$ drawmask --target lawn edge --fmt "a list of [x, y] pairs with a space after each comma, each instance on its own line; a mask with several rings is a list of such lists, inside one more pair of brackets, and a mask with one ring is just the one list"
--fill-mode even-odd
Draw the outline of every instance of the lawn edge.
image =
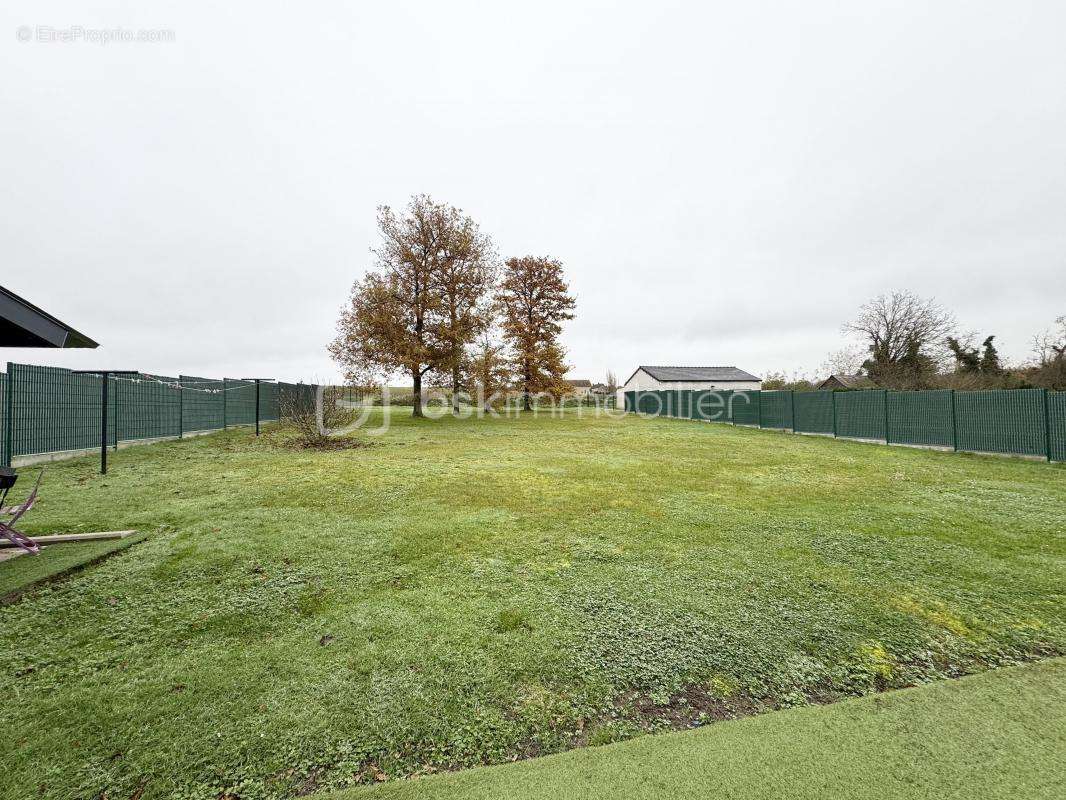
[[[1028, 661], [910, 686], [878, 691], [863, 695], [846, 697], [827, 703], [812, 702], [806, 705], [774, 709], [731, 719], [718, 720], [696, 728], [645, 733], [626, 740], [599, 745], [585, 745], [549, 754], [500, 763], [405, 777], [313, 794], [322, 800], [361, 800], [365, 798], [392, 797], [394, 792], [405, 798], [421, 783], [440, 784], [449, 782], [468, 781], [484, 790], [491, 776], [546, 767], [556, 762], [575, 762], [590, 758], [610, 758], [612, 753], [628, 749], [664, 746], [681, 739], [694, 739], [740, 725], [772, 725], [774, 720], [827, 713], [845, 714], [849, 711], [874, 714], [875, 710], [865, 708], [886, 702], [907, 704], [912, 696], [965, 692], [970, 685], [1002, 680], [1014, 683], [1023, 682], [1025, 673], [1066, 669], [1066, 655], [1052, 655]], [[455, 786], [456, 797], [466, 797], [461, 786]], [[614, 796], [624, 800], [624, 792]]]
[[[82, 571], [92, 567], [114, 556], [124, 552], [129, 548], [144, 541], [148, 534], [143, 532], [138, 532], [123, 539], [117, 540], [114, 547], [80, 562], [70, 565], [50, 574], [37, 578], [8, 591], [0, 597], [0, 606], [12, 605], [21, 601], [25, 595], [44, 586], [65, 580]], [[31, 556], [21, 556], [25, 558]]]

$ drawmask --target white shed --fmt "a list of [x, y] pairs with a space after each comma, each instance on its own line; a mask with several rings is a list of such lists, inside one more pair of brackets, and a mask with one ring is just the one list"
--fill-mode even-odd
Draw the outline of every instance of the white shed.
[[639, 366], [619, 390], [617, 401], [620, 408], [624, 405], [624, 393], [628, 391], [659, 390], [724, 390], [745, 391], [761, 389], [761, 378], [755, 376], [734, 366], [694, 367], [660, 366]]

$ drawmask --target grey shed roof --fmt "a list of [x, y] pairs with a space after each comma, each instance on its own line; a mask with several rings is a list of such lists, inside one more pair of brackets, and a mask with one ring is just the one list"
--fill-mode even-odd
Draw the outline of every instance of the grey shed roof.
[[650, 366], [642, 365], [637, 369], [641, 369], [657, 380], [665, 382], [698, 381], [717, 381], [721, 382], [736, 381], [760, 381], [761, 379], [745, 371], [733, 366], [690, 367], [672, 366]]
[[835, 378], [843, 386], [850, 389], [877, 388], [877, 384], [869, 377], [861, 374], [857, 375], [833, 374], [817, 385], [819, 389], [823, 388]]

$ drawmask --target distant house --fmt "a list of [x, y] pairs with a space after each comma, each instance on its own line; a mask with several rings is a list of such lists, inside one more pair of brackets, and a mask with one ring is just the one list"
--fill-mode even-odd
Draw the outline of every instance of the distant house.
[[566, 382], [571, 386], [570, 396], [580, 398], [587, 398], [591, 393], [592, 385], [589, 380], [568, 380]]
[[606, 384], [602, 383], [596, 383], [591, 385], [591, 394], [599, 396], [603, 396], [608, 394], [608, 388]]
[[618, 401], [620, 407], [624, 400], [624, 393], [628, 391], [661, 390], [666, 389], [697, 390], [726, 390], [743, 391], [758, 390], [761, 386], [761, 378], [733, 366], [697, 367], [655, 366], [642, 366], [638, 367], [619, 390]]
[[833, 374], [816, 386], [816, 389], [823, 390], [854, 389], [867, 389], [878, 388], [877, 384], [868, 377], [864, 375], [843, 375]]

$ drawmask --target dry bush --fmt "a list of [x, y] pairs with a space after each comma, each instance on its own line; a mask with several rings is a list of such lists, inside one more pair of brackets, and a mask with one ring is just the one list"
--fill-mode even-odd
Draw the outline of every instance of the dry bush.
[[[318, 425], [316, 392], [310, 391], [305, 393], [296, 393], [288, 394], [280, 400], [281, 411], [283, 419], [294, 428], [297, 434], [297, 443], [303, 447], [323, 449], [335, 449], [341, 440], [331, 438]], [[322, 389], [322, 424], [325, 430], [336, 430], [344, 427], [353, 422], [355, 411], [339, 404], [344, 395], [341, 387], [328, 386]], [[352, 446], [345, 441], [344, 446]]]

